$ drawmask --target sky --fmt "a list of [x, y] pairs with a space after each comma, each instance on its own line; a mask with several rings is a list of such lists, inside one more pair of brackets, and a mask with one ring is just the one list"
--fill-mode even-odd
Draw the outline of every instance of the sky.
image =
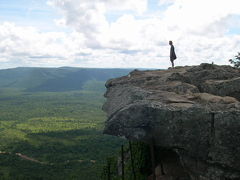
[[197, 65], [202, 63], [229, 64], [228, 60], [236, 55], [240, 50], [240, 4], [239, 0], [0, 0], [0, 69], [19, 67], [59, 67], [63, 66], [84, 67], [107, 68], [168, 68], [171, 64], [169, 60], [169, 52], [170, 48], [168, 43], [171, 39], [175, 47], [176, 54], [178, 58], [175, 62], [176, 66]]

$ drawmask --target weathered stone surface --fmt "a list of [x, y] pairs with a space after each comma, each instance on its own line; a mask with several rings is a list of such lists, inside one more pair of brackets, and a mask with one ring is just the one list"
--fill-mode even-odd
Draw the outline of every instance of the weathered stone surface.
[[240, 179], [240, 78], [240, 70], [229, 66], [220, 66], [208, 64], [202, 64], [199, 66], [178, 67], [174, 69], [149, 71], [133, 71], [127, 76], [110, 80], [106, 83], [107, 91], [105, 95], [107, 100], [103, 107], [108, 116], [104, 132], [112, 135], [125, 137], [129, 139], [143, 141], [147, 143], [154, 140], [157, 147], [168, 149], [177, 153], [181, 161], [182, 165], [191, 177], [191, 179]]

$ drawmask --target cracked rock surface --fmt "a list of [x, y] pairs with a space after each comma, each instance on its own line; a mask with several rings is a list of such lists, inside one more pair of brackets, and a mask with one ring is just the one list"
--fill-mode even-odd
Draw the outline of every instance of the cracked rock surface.
[[164, 70], [140, 71], [136, 70], [126, 76], [110, 80], [106, 83], [107, 91], [105, 94], [107, 100], [102, 109], [107, 113], [107, 119], [104, 132], [107, 134], [126, 137], [128, 139], [142, 141], [148, 143], [154, 140], [156, 146], [173, 151], [178, 155], [182, 165], [191, 179], [220, 179], [240, 179], [240, 74], [240, 70], [229, 66], [220, 66], [209, 64], [203, 64], [196, 66], [178, 67], [174, 69]]

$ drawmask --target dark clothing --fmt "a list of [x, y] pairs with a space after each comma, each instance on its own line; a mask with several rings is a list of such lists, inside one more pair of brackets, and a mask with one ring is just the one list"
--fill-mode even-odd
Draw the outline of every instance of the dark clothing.
[[171, 45], [170, 52], [170, 60], [173, 61], [176, 59], [177, 59], [175, 52], [174, 47], [175, 46]]

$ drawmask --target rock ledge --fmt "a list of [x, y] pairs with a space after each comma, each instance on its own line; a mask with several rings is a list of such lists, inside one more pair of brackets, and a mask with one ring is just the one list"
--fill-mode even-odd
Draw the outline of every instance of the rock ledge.
[[107, 100], [103, 107], [108, 117], [106, 123], [104, 132], [107, 134], [126, 137], [128, 139], [142, 141], [148, 143], [154, 140], [156, 147], [163, 148], [175, 152], [178, 156], [183, 167], [191, 179], [240, 179], [240, 74], [240, 70], [229, 66], [220, 66], [209, 64], [203, 64], [196, 66], [178, 67], [174, 69], [165, 70], [143, 71], [136, 70], [126, 76], [110, 80], [106, 83], [107, 91], [105, 95]]

